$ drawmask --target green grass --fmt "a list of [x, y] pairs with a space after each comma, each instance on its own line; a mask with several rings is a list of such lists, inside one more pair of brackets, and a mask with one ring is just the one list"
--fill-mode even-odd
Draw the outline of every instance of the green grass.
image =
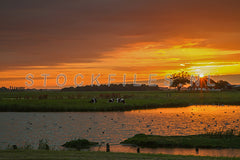
[[[207, 92], [203, 93], [195, 92], [181, 92], [159, 91], [130, 91], [126, 92], [124, 91], [112, 92], [108, 91], [102, 92], [48, 92], [32, 91], [30, 92], [0, 92], [0, 111], [8, 111], [27, 112], [38, 111], [43, 112], [78, 111], [122, 111], [138, 109], [144, 109], [164, 107], [179, 107], [197, 104], [208, 104], [210, 105], [215, 104], [236, 105], [240, 105], [240, 91], [212, 92]], [[122, 97], [126, 99], [126, 104], [112, 103], [108, 103], [108, 99], [112, 97]], [[96, 97], [98, 101], [95, 105], [90, 103], [89, 102], [92, 97]], [[42, 95], [48, 95], [47, 99], [38, 99]]]
[[174, 148], [172, 147], [192, 148], [196, 148], [194, 147], [201, 148], [240, 148], [240, 136], [231, 134], [231, 132], [227, 131], [224, 133], [219, 134], [217, 133], [209, 133], [200, 135], [180, 136], [164, 136], [152, 135], [138, 134], [120, 143], [123, 144], [129, 144], [136, 145], [142, 147], [151, 147], [149, 148], [163, 147]]
[[101, 152], [90, 152], [68, 151], [53, 151], [31, 150], [15, 150], [17, 151], [9, 150], [1, 150], [0, 153], [0, 160], [50, 160], [54, 160], [58, 159], [65, 160], [147, 160], [145, 159], [152, 160], [239, 160], [240, 158], [215, 157], [192, 156], [167, 155], [161, 154], [147, 154], [125, 153], [115, 153], [109, 152], [111, 153]]

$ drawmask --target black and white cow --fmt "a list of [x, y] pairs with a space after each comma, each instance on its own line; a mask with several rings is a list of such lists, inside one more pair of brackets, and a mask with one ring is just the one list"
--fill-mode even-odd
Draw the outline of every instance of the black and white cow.
[[89, 103], [97, 103], [97, 99], [96, 98], [92, 98]]
[[110, 98], [112, 99], [109, 99], [109, 103], [113, 103], [114, 102], [114, 98]]
[[117, 103], [124, 103], [125, 105], [125, 100], [122, 98], [118, 98], [116, 99]]

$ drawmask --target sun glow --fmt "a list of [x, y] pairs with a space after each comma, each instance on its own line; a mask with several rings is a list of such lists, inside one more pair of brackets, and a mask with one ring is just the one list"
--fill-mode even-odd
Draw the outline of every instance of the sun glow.
[[205, 77], [204, 76], [204, 74], [202, 73], [198, 76], [201, 78]]

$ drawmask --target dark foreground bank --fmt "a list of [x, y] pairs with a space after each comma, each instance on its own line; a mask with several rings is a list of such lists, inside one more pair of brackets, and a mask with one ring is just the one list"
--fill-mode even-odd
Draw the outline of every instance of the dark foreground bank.
[[212, 160], [239, 160], [240, 158], [215, 157], [211, 157], [189, 156], [185, 156], [157, 154], [148, 154], [126, 153], [115, 153], [109, 152], [111, 153], [101, 152], [91, 152], [69, 151], [52, 151], [30, 150], [15, 150], [17, 151], [9, 150], [4, 150], [0, 151], [0, 159], [9, 160], [40, 160], [54, 160], [58, 159], [71, 160], [120, 160], [146, 160], [144, 159], [153, 160], [157, 160], [155, 159], [162, 160]]

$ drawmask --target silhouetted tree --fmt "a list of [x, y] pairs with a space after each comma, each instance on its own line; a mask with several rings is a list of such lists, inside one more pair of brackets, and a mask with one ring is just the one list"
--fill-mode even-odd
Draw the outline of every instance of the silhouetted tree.
[[[157, 86], [149, 86], [144, 84], [139, 87], [136, 87], [132, 84], [127, 84], [124, 86], [121, 84], [111, 84], [111, 85], [109, 88], [108, 85], [102, 85], [98, 86], [94, 85], [92, 86], [90, 85], [84, 86], [73, 88], [74, 87], [67, 88], [63, 88], [62, 91], [154, 91], [159, 90], [159, 87]], [[107, 98], [111, 98], [113, 97], [109, 97]]]
[[173, 74], [171, 80], [172, 78], [173, 82], [171, 86], [172, 87], [176, 87], [178, 90], [179, 92], [181, 88], [185, 85], [189, 83], [190, 83], [190, 76], [188, 72], [181, 71], [183, 72], [175, 73]]
[[216, 88], [223, 89], [231, 89], [232, 86], [231, 85], [229, 82], [223, 80], [219, 80], [216, 84], [216, 86], [215, 84]]

